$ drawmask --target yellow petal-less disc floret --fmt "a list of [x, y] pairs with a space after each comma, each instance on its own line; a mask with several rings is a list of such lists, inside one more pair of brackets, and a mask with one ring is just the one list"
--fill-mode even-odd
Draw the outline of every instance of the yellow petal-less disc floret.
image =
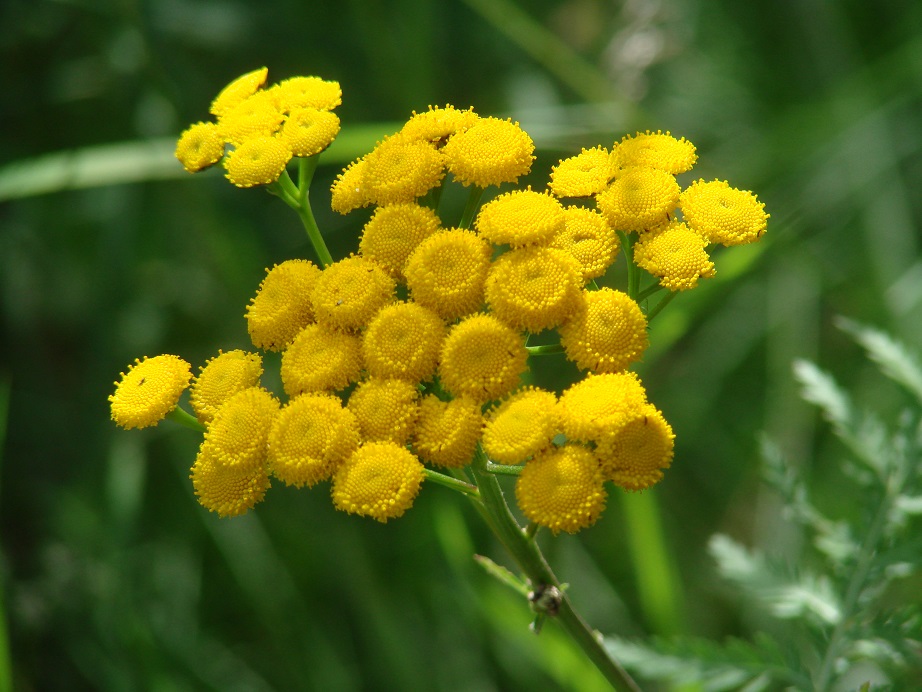
[[591, 209], [573, 206], [564, 210], [565, 226], [553, 239], [550, 246], [566, 251], [576, 259], [580, 266], [580, 272], [584, 282], [603, 275], [614, 260], [620, 247], [618, 236], [600, 213]]
[[484, 285], [489, 268], [492, 249], [489, 243], [470, 231], [459, 229], [451, 229], [437, 232], [422, 242], [410, 256], [404, 268], [407, 284], [414, 300], [437, 313], [442, 318], [449, 321], [479, 310], [484, 303]]
[[551, 241], [555, 235], [562, 231], [565, 225], [564, 209], [558, 200], [547, 194], [526, 189], [513, 191], [500, 195], [482, 207], [476, 218], [475, 226], [479, 234], [495, 245], [506, 244], [515, 247], [537, 244], [545, 244]]
[[366, 161], [363, 157], [352, 162], [339, 174], [331, 187], [331, 208], [338, 213], [346, 214], [355, 209], [367, 206], [372, 202], [367, 193], [367, 186], [365, 182]]
[[583, 305], [559, 330], [562, 345], [569, 360], [574, 361], [580, 369], [603, 373], [610, 373], [622, 371], [641, 358], [649, 343], [646, 318], [637, 303], [624, 292], [604, 287], [597, 291], [582, 291]]
[[520, 376], [527, 368], [527, 352], [522, 337], [495, 317], [487, 314], [478, 314], [467, 317], [452, 327], [443, 345], [439, 370], [440, 380], [445, 389], [455, 396], [466, 395], [480, 402], [498, 399], [514, 389], [519, 383]]
[[552, 169], [548, 186], [554, 195], [559, 198], [574, 197], [588, 197], [602, 191], [607, 187], [613, 176], [612, 170], [611, 153], [603, 147], [598, 146], [591, 149], [583, 149], [579, 155], [563, 159]]
[[473, 185], [482, 188], [507, 182], [514, 183], [522, 176], [529, 173], [533, 160], [534, 143], [516, 122], [492, 117], [479, 118], [469, 127], [452, 135], [441, 150], [446, 158], [448, 169], [459, 182], [466, 186]]
[[401, 516], [412, 504], [418, 494], [425, 472], [422, 463], [406, 448], [390, 442], [369, 442], [361, 447], [337, 469], [333, 477], [332, 496], [335, 508], [347, 512], [371, 517], [383, 523], [389, 519]]
[[483, 420], [479, 403], [472, 399], [463, 396], [447, 401], [441, 401], [434, 395], [428, 395], [420, 401], [419, 414], [414, 436], [413, 447], [420, 457], [429, 463], [448, 468], [459, 468], [468, 464], [472, 459], [483, 428]]
[[409, 257], [419, 244], [438, 230], [441, 222], [433, 209], [411, 202], [378, 207], [364, 227], [360, 241], [359, 248], [362, 255], [374, 261], [387, 271], [389, 275], [399, 281], [404, 281], [403, 269]]
[[263, 370], [261, 356], [238, 349], [227, 352], [221, 352], [216, 356], [208, 360], [191, 385], [189, 402], [199, 421], [206, 425], [212, 421], [218, 409], [232, 396], [240, 391], [258, 386]]
[[553, 447], [536, 455], [531, 461], [527, 462], [516, 483], [516, 497], [518, 506], [529, 520], [548, 528], [555, 534], [561, 531], [574, 533], [593, 524], [599, 517], [604, 509], [606, 498], [604, 483], [598, 463], [590, 449], [577, 445], [568, 444], [561, 447]]
[[362, 366], [360, 337], [314, 323], [301, 331], [283, 353], [280, 372], [284, 390], [290, 398], [305, 392], [317, 392], [325, 390], [341, 390], [358, 379]]
[[175, 148], [175, 156], [189, 173], [195, 173], [218, 162], [224, 156], [224, 141], [216, 124], [209, 122], [199, 122], [191, 126], [182, 133]]
[[229, 110], [257, 92], [266, 82], [269, 68], [263, 67], [238, 77], [226, 86], [213, 101], [210, 108], [210, 113], [216, 116], [221, 117]]
[[562, 429], [568, 438], [585, 442], [597, 440], [606, 435], [612, 434], [623, 425], [642, 414], [643, 407], [647, 404], [646, 393], [638, 376], [632, 372], [592, 374], [563, 391], [558, 403]]
[[615, 166], [622, 168], [633, 166], [642, 166], [659, 169], [674, 175], [688, 171], [692, 168], [697, 159], [695, 146], [684, 138], [677, 139], [668, 132], [658, 131], [654, 133], [648, 131], [644, 133], [637, 133], [633, 136], [627, 135], [613, 147], [612, 160]]
[[275, 136], [258, 136], [248, 140], [229, 153], [225, 160], [226, 176], [236, 187], [246, 188], [276, 182], [292, 157], [292, 153], [285, 142]]
[[414, 112], [411, 117], [399, 132], [401, 137], [429, 142], [438, 146], [456, 132], [470, 127], [478, 118], [477, 114], [470, 108], [466, 110], [460, 110], [449, 104], [444, 107], [429, 107], [427, 111], [419, 113]]
[[550, 445], [559, 428], [559, 419], [556, 405], [557, 399], [554, 393], [533, 387], [529, 387], [511, 396], [488, 414], [488, 419], [483, 432], [482, 445], [492, 461], [507, 464], [517, 464], [522, 463]]
[[228, 465], [215, 458], [210, 447], [203, 445], [198, 454], [190, 472], [194, 490], [200, 504], [210, 511], [215, 512], [221, 517], [230, 517], [242, 515], [263, 500], [270, 485], [269, 475], [265, 464], [255, 466], [235, 465]]
[[769, 216], [764, 210], [764, 206], [752, 192], [733, 188], [725, 181], [716, 180], [709, 182], [699, 180], [688, 187], [681, 195], [679, 204], [686, 222], [690, 228], [703, 236], [711, 243], [718, 243], [728, 246], [750, 243], [759, 239], [766, 230]]
[[513, 250], [502, 255], [492, 264], [485, 286], [485, 296], [492, 313], [506, 324], [519, 331], [527, 330], [532, 333], [555, 327], [563, 322], [580, 306], [582, 280], [578, 263], [574, 258], [563, 250], [541, 247], [529, 247]]
[[129, 368], [127, 373], [121, 373], [121, 380], [116, 383], [116, 391], [108, 397], [112, 419], [120, 426], [126, 429], [141, 428], [155, 425], [175, 408], [183, 392], [187, 387], [192, 376], [190, 364], [177, 356], [165, 354], [141, 360], [137, 359]]
[[339, 83], [335, 81], [329, 81], [313, 76], [300, 76], [281, 81], [277, 86], [277, 96], [280, 108], [284, 111], [291, 112], [301, 108], [315, 109], [330, 111], [342, 104], [342, 91]]
[[379, 265], [364, 257], [353, 255], [328, 266], [323, 271], [317, 281], [311, 294], [312, 305], [318, 322], [338, 329], [356, 330], [367, 324], [379, 309], [394, 300], [395, 283]]
[[668, 221], [668, 215], [674, 211], [679, 201], [680, 189], [674, 176], [661, 170], [639, 166], [631, 166], [620, 171], [617, 177], [607, 189], [595, 196], [599, 208], [614, 229], [624, 231], [641, 231], [659, 226]]
[[715, 274], [715, 268], [706, 251], [707, 240], [681, 222], [673, 221], [665, 227], [651, 232], [642, 234], [634, 247], [634, 259], [636, 264], [660, 279], [660, 284], [673, 291], [690, 289], [696, 286], [699, 278], [712, 278]]
[[326, 394], [303, 394], [293, 399], [281, 409], [272, 426], [268, 440], [268, 460], [270, 472], [287, 485], [297, 487], [312, 486], [331, 477], [336, 468], [358, 448], [360, 440], [358, 425], [352, 413], [344, 408], [338, 397]]
[[314, 315], [310, 295], [322, 271], [309, 260], [293, 259], [274, 266], [262, 281], [255, 296], [247, 307], [245, 316], [248, 324], [248, 331], [254, 345], [258, 348], [275, 351], [282, 350], [300, 331], [314, 320]]
[[280, 139], [288, 146], [294, 156], [301, 157], [308, 157], [318, 154], [329, 146], [340, 130], [340, 120], [334, 113], [316, 108], [301, 107], [291, 111], [284, 123], [279, 134]]
[[362, 350], [366, 368], [371, 375], [378, 377], [403, 379], [416, 383], [430, 379], [436, 370], [439, 355], [446, 331], [443, 321], [432, 311], [415, 302], [401, 302], [383, 308], [376, 314], [364, 332]]
[[649, 403], [642, 410], [640, 415], [630, 421], [613, 434], [604, 436], [597, 441], [596, 453], [600, 461], [603, 477], [626, 490], [633, 491], [644, 490], [659, 482], [663, 477], [663, 471], [669, 467], [673, 458], [675, 434], [662, 413]]
[[365, 157], [364, 174], [364, 187], [369, 200], [376, 205], [382, 206], [404, 202], [412, 202], [440, 184], [444, 176], [444, 161], [441, 152], [427, 142], [403, 138], [398, 135], [384, 139]]
[[226, 111], [218, 120], [218, 128], [224, 140], [234, 145], [239, 146], [250, 139], [257, 137], [271, 136], [278, 132], [284, 119], [284, 115], [278, 106], [273, 94], [266, 91], [260, 91]]
[[370, 377], [359, 384], [349, 397], [347, 409], [353, 413], [358, 423], [363, 440], [389, 441], [405, 446], [413, 431], [418, 414], [418, 391], [416, 385], [404, 380]]

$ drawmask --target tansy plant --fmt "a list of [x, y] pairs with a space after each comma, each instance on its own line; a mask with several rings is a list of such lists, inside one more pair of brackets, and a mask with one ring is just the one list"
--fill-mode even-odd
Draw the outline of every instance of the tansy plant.
[[[244, 313], [254, 351], [220, 351], [193, 376], [191, 366], [173, 354], [138, 360], [123, 374], [110, 398], [113, 419], [124, 428], [151, 426], [168, 417], [204, 433], [190, 476], [200, 504], [223, 517], [242, 515], [263, 500], [273, 481], [301, 488], [329, 482], [335, 508], [385, 522], [409, 510], [425, 480], [465, 494], [516, 561], [539, 620], [553, 615], [617, 688], [636, 687], [573, 608], [534, 540], [538, 528], [574, 533], [597, 522], [612, 488], [641, 492], [659, 482], [673, 459], [674, 432], [630, 368], [648, 348], [647, 325], [674, 296], [716, 273], [708, 248], [755, 242], [765, 233], [768, 216], [755, 196], [721, 181], [697, 180], [683, 190], [675, 177], [693, 168], [696, 147], [665, 132], [639, 133], [562, 160], [552, 169], [546, 191], [512, 187], [481, 205], [485, 190], [515, 183], [532, 168], [534, 144], [518, 123], [448, 106], [413, 114], [403, 127], [343, 170], [332, 186], [331, 207], [341, 214], [373, 205], [355, 254], [334, 262], [314, 219], [307, 195], [319, 155], [339, 132], [340, 85], [314, 77], [296, 77], [268, 86], [265, 67], [234, 80], [212, 102], [214, 121], [195, 123], [179, 138], [175, 156], [192, 173], [222, 162], [229, 181], [239, 187], [262, 186], [298, 212], [315, 252], [314, 261], [296, 257], [270, 268]], [[560, 393], [523, 385], [543, 355], [572, 360], [585, 377]], [[438, 206], [447, 177], [471, 191], [461, 219], [443, 219]], [[261, 387], [261, 351], [280, 351], [282, 393]], [[627, 284], [620, 289], [596, 284], [621, 253], [627, 266]], [[528, 524], [520, 527], [496, 478], [515, 475], [515, 503]], [[557, 343], [529, 346], [530, 336], [556, 329]], [[188, 387], [190, 414], [178, 402]]]

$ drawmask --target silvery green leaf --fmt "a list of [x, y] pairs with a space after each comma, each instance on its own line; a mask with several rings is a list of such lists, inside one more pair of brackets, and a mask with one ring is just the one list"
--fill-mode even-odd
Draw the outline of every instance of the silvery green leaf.
[[882, 373], [908, 389], [922, 402], [922, 370], [915, 356], [903, 344], [884, 332], [848, 319], [840, 318], [837, 322], [838, 326], [852, 336], [867, 351], [870, 358], [879, 365]]
[[837, 384], [834, 378], [818, 368], [814, 363], [799, 359], [794, 362], [793, 367], [795, 376], [802, 386], [801, 396], [805, 400], [821, 408], [827, 418], [837, 426], [845, 427], [850, 423], [852, 415], [852, 408], [850, 400], [846, 394]]

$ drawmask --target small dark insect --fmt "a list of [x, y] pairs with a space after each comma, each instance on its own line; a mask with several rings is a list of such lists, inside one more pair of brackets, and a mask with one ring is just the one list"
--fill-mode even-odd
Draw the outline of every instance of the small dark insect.
[[143, 377], [139, 380], [138, 385], [139, 386], [143, 386], [146, 381], [146, 377]]

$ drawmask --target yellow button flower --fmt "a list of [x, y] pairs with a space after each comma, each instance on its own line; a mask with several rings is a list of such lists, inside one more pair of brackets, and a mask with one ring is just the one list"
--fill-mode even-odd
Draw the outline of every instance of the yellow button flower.
[[293, 112], [301, 108], [316, 109], [327, 111], [332, 110], [342, 104], [342, 91], [339, 83], [335, 81], [329, 81], [313, 76], [300, 76], [281, 81], [277, 86], [277, 96], [280, 107], [283, 111]]
[[444, 162], [441, 152], [427, 142], [403, 138], [399, 135], [387, 138], [365, 157], [364, 174], [364, 185], [366, 193], [371, 202], [380, 206], [404, 202], [412, 202], [440, 184], [444, 176]]
[[659, 226], [667, 221], [668, 217], [675, 209], [679, 201], [680, 189], [673, 175], [661, 170], [639, 166], [631, 166], [620, 171], [617, 177], [607, 189], [595, 196], [599, 208], [613, 228], [624, 231], [641, 231]]
[[673, 291], [690, 289], [696, 286], [699, 278], [711, 278], [716, 274], [715, 268], [706, 251], [707, 240], [699, 234], [689, 229], [684, 223], [673, 221], [668, 226], [649, 233], [641, 234], [639, 241], [634, 247], [634, 261], [641, 267], [660, 280], [660, 284]]
[[382, 268], [369, 259], [354, 255], [326, 267], [317, 280], [310, 297], [317, 321], [337, 329], [356, 330], [366, 325], [381, 308], [394, 300], [395, 283]]
[[224, 141], [216, 124], [209, 122], [199, 122], [191, 126], [182, 133], [177, 143], [175, 155], [186, 170], [191, 173], [197, 172], [218, 162], [224, 156]]
[[440, 226], [440, 220], [432, 209], [412, 202], [379, 207], [374, 213], [363, 229], [359, 247], [361, 254], [377, 263], [388, 272], [391, 277], [399, 281], [405, 281], [403, 270], [408, 258], [420, 243], [438, 230]]
[[314, 323], [299, 333], [283, 353], [280, 372], [284, 390], [290, 398], [305, 392], [317, 392], [325, 390], [341, 390], [358, 379], [362, 367], [360, 339], [356, 336]]
[[219, 352], [219, 355], [208, 360], [192, 383], [189, 402], [199, 421], [206, 425], [212, 421], [218, 409], [232, 396], [242, 390], [257, 387], [263, 371], [261, 358], [258, 354], [248, 353], [242, 350], [234, 350], [227, 352]]
[[442, 149], [449, 170], [456, 180], [467, 186], [472, 184], [482, 188], [507, 182], [514, 183], [522, 176], [529, 173], [533, 160], [534, 143], [516, 122], [490, 117], [477, 119], [471, 126], [452, 135]]
[[441, 347], [446, 333], [444, 323], [434, 312], [414, 302], [401, 302], [386, 307], [379, 311], [368, 325], [363, 337], [362, 351], [367, 370], [373, 376], [387, 378], [400, 378], [416, 383], [430, 379], [435, 372]]
[[752, 192], [733, 188], [725, 181], [716, 180], [709, 182], [699, 180], [688, 187], [681, 195], [679, 204], [686, 222], [691, 229], [702, 235], [711, 242], [729, 246], [750, 243], [759, 239], [765, 233], [769, 216], [764, 210], [764, 206]]
[[433, 395], [428, 395], [420, 401], [419, 414], [414, 436], [413, 447], [419, 456], [430, 463], [447, 468], [459, 468], [468, 464], [472, 459], [483, 428], [483, 422], [479, 402], [464, 396], [443, 402]]
[[275, 136], [259, 136], [248, 140], [229, 153], [225, 160], [226, 176], [236, 187], [246, 188], [276, 182], [292, 157], [292, 153], [285, 142]]
[[527, 354], [522, 337], [491, 314], [477, 314], [466, 318], [451, 328], [442, 349], [439, 373], [441, 382], [445, 389], [455, 396], [465, 395], [480, 402], [498, 399], [512, 390], [519, 384], [520, 375], [527, 369]]
[[405, 446], [413, 431], [418, 414], [418, 391], [416, 385], [404, 380], [370, 377], [358, 385], [349, 397], [347, 409], [353, 413], [358, 424], [363, 440], [389, 441]]
[[210, 111], [213, 115], [220, 117], [229, 110], [257, 92], [267, 81], [268, 69], [263, 67], [238, 77], [226, 86], [218, 95], [211, 104]]
[[692, 168], [697, 159], [695, 146], [684, 138], [677, 139], [668, 132], [658, 131], [654, 133], [647, 131], [643, 133], [637, 133], [633, 136], [628, 135], [615, 145], [612, 152], [612, 160], [617, 167], [642, 166], [659, 169], [674, 175], [688, 171]]
[[371, 205], [371, 199], [368, 194], [365, 179], [366, 163], [363, 157], [352, 162], [339, 174], [331, 187], [331, 208], [338, 213], [346, 214], [355, 209]]
[[310, 295], [322, 271], [309, 260], [293, 259], [274, 266], [262, 281], [255, 296], [245, 310], [250, 338], [256, 347], [274, 351], [283, 350], [300, 331], [315, 319]]
[[557, 399], [554, 393], [533, 387], [529, 387], [513, 395], [489, 413], [482, 440], [484, 449], [493, 461], [505, 464], [521, 464], [540, 451], [549, 447], [559, 428], [559, 419], [556, 405]]
[[564, 209], [565, 227], [554, 236], [550, 246], [566, 251], [574, 257], [579, 264], [583, 282], [602, 276], [614, 261], [620, 246], [618, 236], [600, 213], [591, 209], [573, 206]]
[[601, 463], [602, 474], [606, 479], [627, 490], [634, 491], [647, 489], [660, 481], [663, 476], [663, 470], [670, 466], [674, 453], [674, 434], [671, 427], [654, 405], [647, 405], [642, 409], [642, 414], [624, 425], [613, 434], [598, 439], [596, 451]]
[[334, 504], [338, 510], [371, 517], [385, 524], [388, 519], [400, 517], [413, 504], [424, 478], [424, 467], [412, 453], [402, 446], [389, 442], [370, 442], [362, 446], [338, 468], [333, 477], [332, 495]]
[[572, 318], [560, 327], [561, 344], [564, 348], [568, 359], [575, 362], [580, 369], [604, 373], [618, 372], [626, 369], [630, 364], [639, 360], [649, 344], [646, 319], [637, 303], [625, 293], [605, 287], [597, 291], [583, 291], [583, 305]]
[[451, 229], [437, 232], [422, 242], [410, 256], [404, 268], [407, 284], [415, 301], [432, 310], [442, 318], [449, 321], [479, 310], [484, 303], [484, 285], [489, 268], [492, 249], [490, 244], [472, 232], [460, 229]]
[[126, 429], [147, 427], [156, 424], [175, 408], [183, 392], [187, 387], [192, 376], [190, 363], [174, 355], [161, 355], [150, 358], [137, 359], [129, 368], [127, 373], [121, 373], [121, 380], [116, 383], [116, 391], [109, 398], [112, 419], [120, 426]]
[[500, 195], [482, 207], [476, 218], [475, 227], [479, 234], [495, 245], [506, 244], [515, 247], [537, 244], [546, 244], [558, 233], [564, 229], [565, 223], [564, 209], [559, 201], [547, 194], [526, 189], [511, 192]]
[[456, 132], [470, 127], [478, 118], [477, 114], [471, 109], [461, 110], [449, 105], [443, 107], [429, 107], [427, 111], [419, 113], [414, 112], [410, 118], [400, 131], [400, 135], [405, 138], [428, 142], [439, 146], [450, 136]]
[[553, 447], [538, 454], [526, 464], [516, 483], [516, 497], [518, 506], [529, 520], [548, 528], [555, 534], [561, 531], [574, 533], [595, 523], [604, 509], [606, 498], [603, 479], [596, 459], [590, 450], [578, 445], [568, 444], [562, 447]]
[[643, 407], [647, 404], [646, 393], [638, 376], [632, 372], [592, 374], [565, 390], [558, 401], [562, 430], [570, 440], [594, 441], [611, 434], [628, 422], [642, 414]]
[[326, 149], [335, 138], [340, 129], [340, 119], [333, 113], [315, 108], [302, 107], [291, 111], [281, 129], [279, 137], [288, 147], [294, 156], [301, 157], [309, 157], [317, 154]]
[[279, 107], [273, 93], [266, 91], [261, 91], [254, 94], [225, 112], [218, 120], [218, 128], [225, 141], [234, 145], [239, 146], [251, 138], [272, 136], [277, 133], [284, 119], [284, 115]]
[[287, 485], [297, 487], [312, 486], [319, 482], [330, 479], [336, 468], [358, 448], [360, 440], [357, 422], [351, 412], [344, 409], [338, 397], [326, 394], [303, 394], [293, 399], [281, 409], [272, 426], [268, 440], [268, 462], [271, 473]]
[[242, 515], [263, 500], [270, 485], [269, 475], [265, 465], [254, 467], [227, 465], [215, 459], [204, 444], [191, 469], [190, 475], [195, 493], [201, 505], [210, 511], [215, 512], [222, 518]]
[[573, 197], [588, 197], [602, 191], [606, 188], [613, 177], [611, 155], [609, 151], [603, 147], [599, 146], [591, 149], [583, 149], [579, 155], [563, 159], [552, 169], [548, 186], [554, 195], [560, 198]]

